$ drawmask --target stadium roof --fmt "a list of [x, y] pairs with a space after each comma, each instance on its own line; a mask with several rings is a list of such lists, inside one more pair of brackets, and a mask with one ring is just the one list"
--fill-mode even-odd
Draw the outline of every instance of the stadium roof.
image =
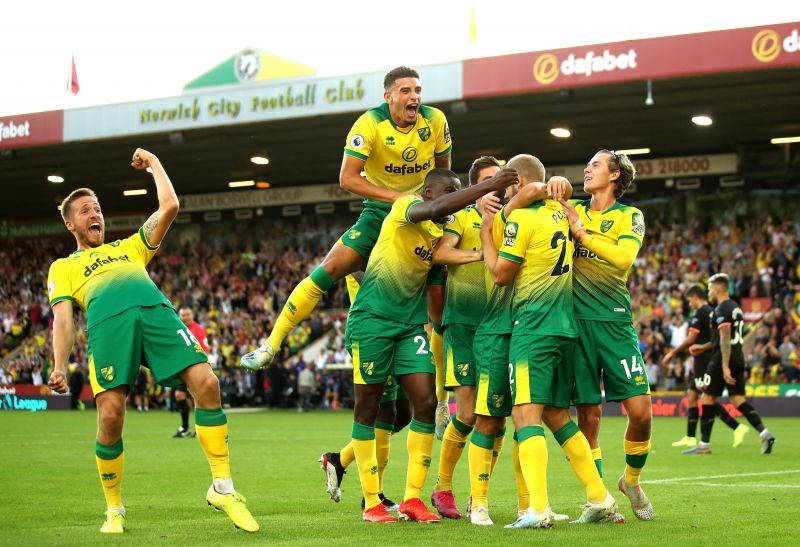
[[[476, 156], [487, 153], [506, 159], [517, 153], [534, 153], [548, 166], [584, 163], [597, 148], [651, 148], [650, 158], [722, 153], [738, 154], [738, 174], [751, 183], [788, 184], [800, 180], [800, 146], [770, 144], [771, 137], [800, 136], [800, 23], [600, 45], [466, 61], [422, 68], [423, 98], [447, 112], [454, 143], [453, 167], [463, 173]], [[20, 145], [5, 137], [0, 143], [0, 181], [7, 197], [0, 204], [0, 218], [10, 220], [57, 219], [56, 206], [67, 192], [81, 185], [96, 189], [107, 213], [137, 213], [153, 208], [155, 192], [143, 197], [123, 197], [122, 190], [153, 186], [147, 177], [128, 166], [135, 147], [147, 148], [161, 157], [179, 195], [228, 191], [227, 182], [245, 179], [269, 181], [273, 188], [337, 182], [345, 135], [359, 112], [382, 101], [379, 73], [321, 80], [298, 80], [267, 86], [238, 86], [154, 101], [3, 118], [4, 128], [15, 122]], [[53, 135], [25, 136], [24, 120], [44, 117]], [[548, 131], [557, 126], [567, 127], [573, 135], [567, 139], [554, 138]], [[691, 123], [696, 114], [710, 115], [714, 124], [704, 127]], [[269, 165], [255, 166], [249, 159], [255, 155], [268, 157]], [[314, 104], [287, 106], [291, 94]], [[52, 184], [45, 179], [50, 173], [65, 177], [64, 184]], [[647, 81], [651, 79], [653, 104], [646, 105]]]

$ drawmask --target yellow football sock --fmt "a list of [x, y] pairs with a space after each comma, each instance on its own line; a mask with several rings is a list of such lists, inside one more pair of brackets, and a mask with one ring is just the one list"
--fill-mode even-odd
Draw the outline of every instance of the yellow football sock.
[[632, 441], [625, 439], [624, 444], [626, 462], [625, 475], [624, 473], [626, 485], [634, 485], [639, 483], [639, 478], [646, 461], [649, 452], [651, 447], [651, 441], [649, 440], [640, 442]]
[[352, 441], [340, 450], [340, 462], [343, 468], [347, 468], [355, 459], [355, 456]]
[[436, 323], [432, 323], [433, 327], [430, 334], [430, 346], [435, 367], [436, 373], [435, 377], [436, 391], [437, 402], [448, 401], [449, 397], [449, 393], [445, 389], [444, 354], [442, 328], [440, 324]]
[[438, 491], [447, 490], [452, 490], [452, 479], [455, 467], [463, 452], [467, 440], [473, 428], [461, 422], [454, 416], [453, 416], [444, 433], [441, 446], [437, 485], [434, 489]]
[[516, 432], [514, 434], [512, 455], [518, 498], [518, 509], [521, 510], [527, 509], [530, 505], [530, 495], [522, 470], [519, 459], [519, 445]]
[[353, 275], [349, 274], [345, 277], [346, 285], [351, 306], [354, 302], [358, 291], [360, 287], [360, 285]]
[[504, 443], [505, 434], [506, 432], [505, 428], [503, 428], [496, 434], [495, 438], [493, 448], [491, 468], [491, 473], [493, 473], [496, 463], [498, 459]]
[[369, 509], [379, 504], [380, 500], [378, 496], [380, 489], [375, 439], [375, 428], [354, 422], [352, 430], [352, 443], [365, 502], [365, 508]]
[[602, 454], [601, 450], [598, 446], [598, 448], [592, 448], [591, 451], [592, 457], [594, 461], [596, 467], [601, 478], [603, 477]]
[[205, 454], [210, 465], [213, 480], [231, 478], [228, 442], [228, 430], [226, 416], [221, 408], [213, 409], [205, 409], [195, 408], [195, 426], [197, 438]]
[[404, 501], [415, 498], [420, 498], [420, 491], [424, 485], [431, 462], [431, 457], [433, 441], [434, 424], [426, 424], [412, 418], [407, 438], [408, 464], [406, 487], [404, 497]]
[[389, 424], [381, 422], [376, 422], [375, 432], [376, 457], [378, 464], [378, 472], [380, 492], [383, 492], [383, 482], [384, 472], [388, 462], [391, 446], [391, 438], [394, 428], [393, 424]]
[[283, 341], [292, 329], [309, 316], [325, 292], [333, 285], [334, 281], [322, 267], [318, 267], [306, 278], [297, 285], [290, 295], [280, 314], [268, 339], [267, 343], [276, 353]]
[[121, 486], [124, 467], [124, 456], [122, 439], [120, 438], [117, 442], [109, 446], [96, 441], [96, 461], [101, 482], [108, 509], [118, 507], [123, 507], [121, 495]]
[[561, 446], [574, 472], [584, 487], [589, 501], [600, 502], [605, 499], [607, 492], [592, 456], [592, 451], [587, 440], [576, 424], [571, 420], [554, 433], [554, 437]]
[[540, 425], [524, 426], [517, 431], [519, 442], [519, 455], [521, 468], [530, 494], [530, 507], [539, 513], [544, 511], [548, 504], [547, 481], [547, 473], [548, 455], [546, 443], [544, 436], [544, 428]]
[[494, 438], [476, 431], [472, 433], [468, 454], [470, 483], [471, 487], [472, 506], [475, 507], [481, 505], [488, 508], [488, 493], [492, 462], [492, 448], [494, 444]]

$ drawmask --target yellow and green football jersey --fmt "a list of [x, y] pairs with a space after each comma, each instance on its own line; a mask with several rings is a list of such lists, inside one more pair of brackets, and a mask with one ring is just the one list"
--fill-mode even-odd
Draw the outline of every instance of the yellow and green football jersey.
[[424, 105], [420, 106], [415, 124], [405, 128], [397, 127], [391, 117], [388, 104], [384, 103], [380, 106], [369, 110], [358, 118], [348, 134], [344, 153], [366, 161], [364, 169], [368, 181], [377, 186], [403, 193], [420, 191], [425, 177], [435, 166], [434, 157], [448, 154], [452, 148], [450, 133], [444, 113], [438, 109]]
[[48, 292], [51, 306], [65, 299], [71, 300], [85, 312], [87, 329], [134, 306], [153, 306], [161, 304], [171, 305], [165, 296], [152, 281], [145, 267], [158, 249], [149, 245], [141, 230], [126, 239], [107, 243], [93, 249], [77, 250], [67, 257], [59, 259], [51, 264], [48, 277]]
[[401, 323], [414, 324], [427, 324], [427, 305], [425, 295], [426, 281], [431, 268], [434, 243], [442, 236], [442, 228], [432, 221], [411, 222], [406, 214], [413, 205], [423, 200], [414, 194], [401, 197], [395, 201], [383, 224], [377, 241], [370, 255], [367, 267], [351, 311], [363, 311]]
[[543, 200], [524, 208], [516, 209], [508, 216], [505, 226], [502, 246], [499, 251], [499, 258], [510, 260], [520, 264], [514, 283], [513, 311], [514, 331], [528, 332], [566, 337], [577, 337], [577, 331], [573, 316], [574, 311], [572, 279], [573, 244], [570, 236], [568, 220], [561, 204], [553, 200]]
[[[511, 334], [513, 329], [512, 312], [512, 304], [514, 289], [513, 283], [505, 286], [496, 285], [492, 279], [491, 275], [484, 263], [484, 285], [486, 292], [486, 303], [481, 321], [476, 331], [476, 335], [495, 334]], [[502, 245], [506, 218], [503, 209], [495, 215], [492, 227], [492, 235], [495, 246], [498, 250]]]
[[[575, 314], [578, 319], [586, 319], [598, 321], [632, 321], [630, 297], [627, 287], [628, 270], [623, 272], [587, 249], [577, 246], [575, 256], [574, 276]], [[611, 244], [615, 244], [624, 239], [631, 239], [641, 247], [645, 233], [644, 217], [639, 209], [617, 202], [606, 211], [590, 211], [590, 200], [572, 201], [580, 216], [585, 230], [594, 237]]]
[[[443, 314], [443, 325], [456, 324], [478, 325], [481, 320], [486, 303], [486, 292], [484, 271], [485, 267], [482, 261], [466, 264], [448, 266], [445, 302]], [[455, 248], [467, 250], [477, 250], [481, 249], [480, 230], [482, 219], [481, 214], [475, 206], [470, 206], [452, 215], [452, 220], [445, 225], [444, 231], [458, 236], [459, 240]]]

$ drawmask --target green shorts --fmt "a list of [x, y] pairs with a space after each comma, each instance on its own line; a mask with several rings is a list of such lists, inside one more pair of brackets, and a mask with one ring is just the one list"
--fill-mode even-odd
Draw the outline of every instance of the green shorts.
[[511, 340], [511, 334], [494, 334], [475, 340], [473, 348], [478, 378], [475, 413], [483, 416], [506, 417], [511, 416], [512, 400], [510, 388], [510, 375], [509, 352]]
[[476, 386], [476, 368], [473, 353], [473, 343], [475, 339], [475, 333], [477, 326], [462, 324], [451, 324], [444, 327], [443, 342], [445, 361], [445, 389], [450, 390], [460, 386]]
[[385, 384], [389, 378], [408, 374], [421, 373], [436, 374], [426, 333], [422, 325], [411, 325], [397, 322], [365, 312], [351, 312], [348, 318], [345, 335], [346, 346], [352, 357], [354, 374], [354, 384]]
[[345, 245], [353, 249], [367, 261], [373, 248], [378, 238], [382, 225], [383, 221], [391, 210], [392, 204], [370, 200], [363, 201], [363, 208], [355, 224], [350, 228], [341, 236], [340, 241]]
[[384, 385], [384, 389], [380, 403], [381, 404], [398, 401], [399, 400], [407, 400], [407, 395], [404, 389], [399, 385], [394, 377], [389, 377]]
[[579, 343], [575, 356], [575, 390], [573, 394], [573, 404], [599, 404], [601, 400], [600, 380], [602, 370], [602, 380], [607, 401], [618, 402], [636, 396], [650, 393], [648, 381], [638, 343], [638, 339], [632, 324], [627, 322], [593, 321], [578, 319]]
[[514, 405], [533, 403], [553, 406], [560, 408], [569, 408], [574, 380], [573, 373], [573, 361], [577, 339], [523, 332], [516, 332], [511, 339], [510, 355], [511, 371], [511, 391]]
[[157, 305], [145, 307], [132, 307], [117, 315], [108, 318], [88, 329], [88, 360], [90, 381], [95, 398], [101, 392], [123, 385], [130, 389], [134, 384], [141, 364], [148, 367], [158, 383], [168, 387], [183, 385], [179, 374], [191, 365], [208, 362], [208, 358], [192, 334], [181, 321], [176, 311], [171, 306]]

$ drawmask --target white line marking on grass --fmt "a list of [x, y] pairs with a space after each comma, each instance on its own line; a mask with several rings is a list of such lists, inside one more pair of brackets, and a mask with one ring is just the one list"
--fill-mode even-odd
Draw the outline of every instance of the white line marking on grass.
[[771, 471], [747, 473], [740, 473], [716, 475], [704, 476], [682, 477], [678, 477], [663, 479], [658, 479], [642, 481], [642, 484], [663, 484], [676, 482], [705, 480], [709, 479], [730, 478], [777, 475], [800, 473], [800, 469], [792, 469], [794, 470]]
[[800, 488], [800, 485], [782, 484], [771, 484], [749, 483], [734, 483], [736, 484], [726, 483], [700, 482], [685, 482], [681, 483], [667, 483], [668, 485], [683, 486], [697, 486], [720, 487], [750, 488], [781, 489], [785, 489]]

